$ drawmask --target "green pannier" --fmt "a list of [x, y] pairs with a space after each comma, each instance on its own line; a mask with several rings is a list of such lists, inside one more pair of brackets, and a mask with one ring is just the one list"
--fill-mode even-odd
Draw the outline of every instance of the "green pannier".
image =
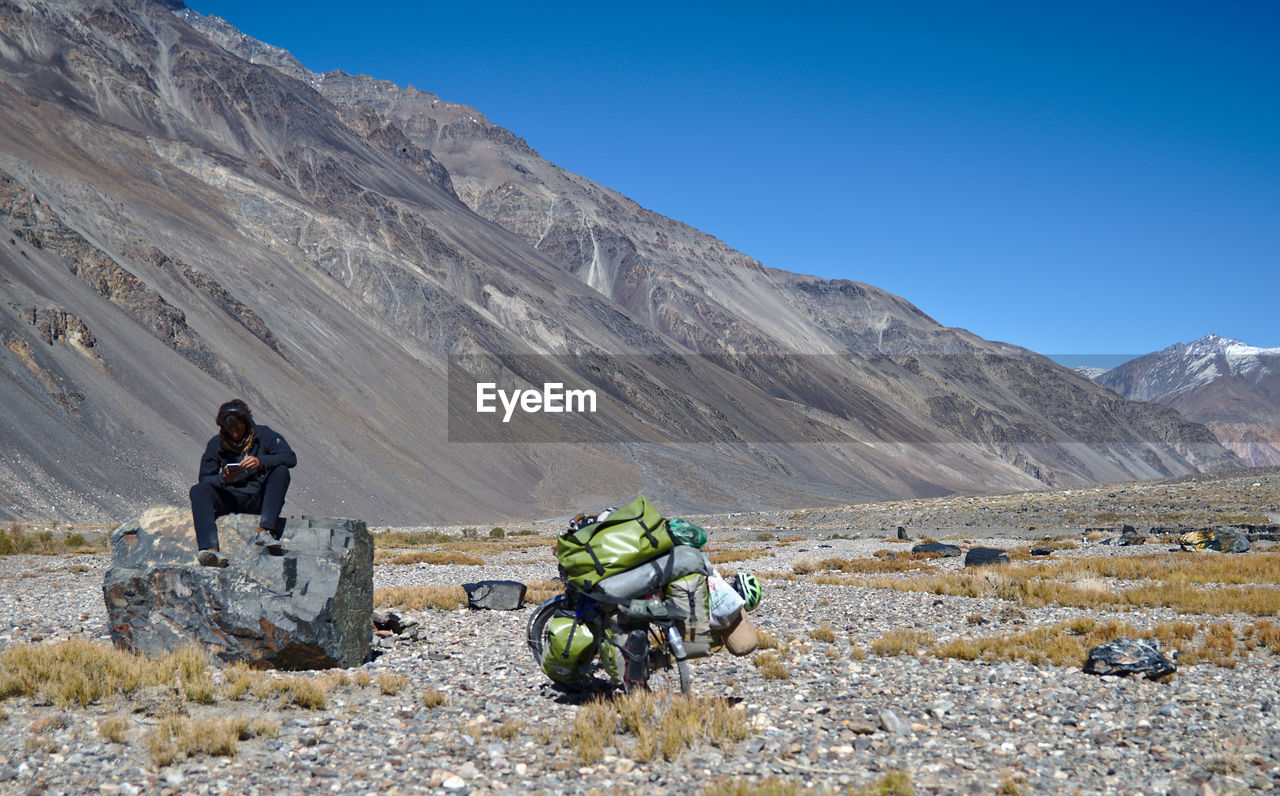
[[570, 686], [578, 685], [587, 675], [585, 670], [591, 663], [597, 647], [597, 642], [590, 627], [573, 616], [558, 616], [551, 617], [547, 625], [547, 641], [542, 662], [542, 670], [555, 682]]
[[622, 685], [621, 673], [625, 670], [626, 659], [619, 645], [617, 634], [611, 626], [606, 625], [603, 630], [603, 638], [599, 646], [598, 652], [602, 667], [614, 686]]
[[672, 549], [674, 542], [664, 519], [653, 505], [641, 494], [626, 505], [610, 514], [606, 519], [560, 535], [557, 545], [557, 556], [562, 576], [566, 581], [583, 590], [590, 590], [601, 580], [644, 563]]

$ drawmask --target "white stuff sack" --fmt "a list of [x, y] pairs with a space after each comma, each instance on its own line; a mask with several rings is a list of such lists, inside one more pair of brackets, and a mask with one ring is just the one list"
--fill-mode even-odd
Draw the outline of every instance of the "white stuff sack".
[[745, 604], [745, 600], [738, 593], [718, 572], [714, 572], [707, 580], [709, 595], [710, 626], [715, 629], [721, 629], [730, 626]]

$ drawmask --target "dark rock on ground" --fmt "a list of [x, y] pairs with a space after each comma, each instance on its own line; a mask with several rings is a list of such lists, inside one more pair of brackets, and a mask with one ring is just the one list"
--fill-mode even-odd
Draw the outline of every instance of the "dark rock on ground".
[[156, 656], [193, 642], [208, 648], [220, 662], [244, 662], [257, 667], [300, 669], [356, 666], [368, 659], [372, 632], [372, 538], [362, 521], [305, 517], [286, 517], [282, 537], [285, 552], [275, 556], [249, 543], [257, 529], [257, 516], [233, 515], [218, 520], [221, 550], [231, 559], [228, 568], [201, 567], [197, 562], [194, 530], [188, 510], [170, 507], [151, 509], [112, 532], [112, 565], [104, 577], [103, 588], [112, 639], [118, 647]]
[[1006, 551], [996, 548], [976, 547], [969, 550], [965, 557], [964, 565], [968, 567], [1009, 563]]
[[1035, 556], [1049, 556], [1053, 553], [1053, 548], [1041, 546], [1031, 548], [1030, 555]]
[[1176, 665], [1160, 652], [1158, 642], [1148, 639], [1119, 638], [1096, 646], [1089, 650], [1083, 670], [1087, 674], [1106, 675], [1118, 675], [1141, 674], [1150, 679], [1156, 679], [1176, 672]]
[[463, 584], [471, 608], [494, 610], [518, 610], [523, 603], [526, 587], [523, 583], [505, 580], [488, 580], [479, 582]]
[[398, 635], [404, 634], [409, 629], [417, 625], [416, 621], [405, 622], [398, 614], [389, 611], [385, 612], [375, 611], [372, 615], [372, 620], [375, 631], [383, 631]]
[[1123, 525], [1121, 535], [1116, 544], [1123, 546], [1144, 544], [1148, 540], [1148, 536], [1146, 532], [1140, 531], [1130, 524]]
[[943, 557], [958, 557], [962, 554], [962, 550], [957, 546], [943, 543], [933, 542], [914, 545], [911, 549], [911, 553], [931, 553], [939, 555]]

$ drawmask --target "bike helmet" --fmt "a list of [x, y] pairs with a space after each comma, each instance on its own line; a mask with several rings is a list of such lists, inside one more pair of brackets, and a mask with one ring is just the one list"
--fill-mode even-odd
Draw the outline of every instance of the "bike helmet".
[[745, 602], [745, 608], [748, 612], [754, 610], [760, 603], [762, 596], [762, 586], [759, 580], [753, 575], [749, 573], [738, 573], [732, 582], [734, 589], [741, 595]]

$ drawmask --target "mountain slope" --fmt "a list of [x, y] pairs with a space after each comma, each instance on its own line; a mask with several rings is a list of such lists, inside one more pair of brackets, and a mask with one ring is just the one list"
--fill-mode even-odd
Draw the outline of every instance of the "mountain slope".
[[1188, 418], [1207, 425], [1224, 445], [1253, 467], [1280, 464], [1280, 348], [1258, 348], [1239, 341], [1211, 334], [1187, 344], [1180, 343], [1129, 361], [1097, 377], [1097, 382], [1130, 399], [1155, 402], [1175, 409]]
[[[644, 490], [673, 510], [782, 506], [1171, 475], [1235, 463], [1204, 430], [1165, 410], [1123, 400], [1029, 352], [940, 326], [903, 300], [863, 284], [819, 280], [767, 268], [686, 225], [652, 214], [613, 192], [558, 169], [475, 111], [364, 78], [311, 75], [285, 54], [171, 2], [6, 0], [0, 4], [0, 367], [1, 517], [120, 518], [151, 502], [182, 502], [218, 403], [236, 394], [251, 402], [259, 418], [285, 433], [301, 456], [287, 510], [389, 522], [475, 521], [567, 512]], [[603, 396], [591, 418], [528, 417], [517, 431], [473, 412], [471, 386], [482, 380], [523, 387], [551, 382], [592, 386]]]

